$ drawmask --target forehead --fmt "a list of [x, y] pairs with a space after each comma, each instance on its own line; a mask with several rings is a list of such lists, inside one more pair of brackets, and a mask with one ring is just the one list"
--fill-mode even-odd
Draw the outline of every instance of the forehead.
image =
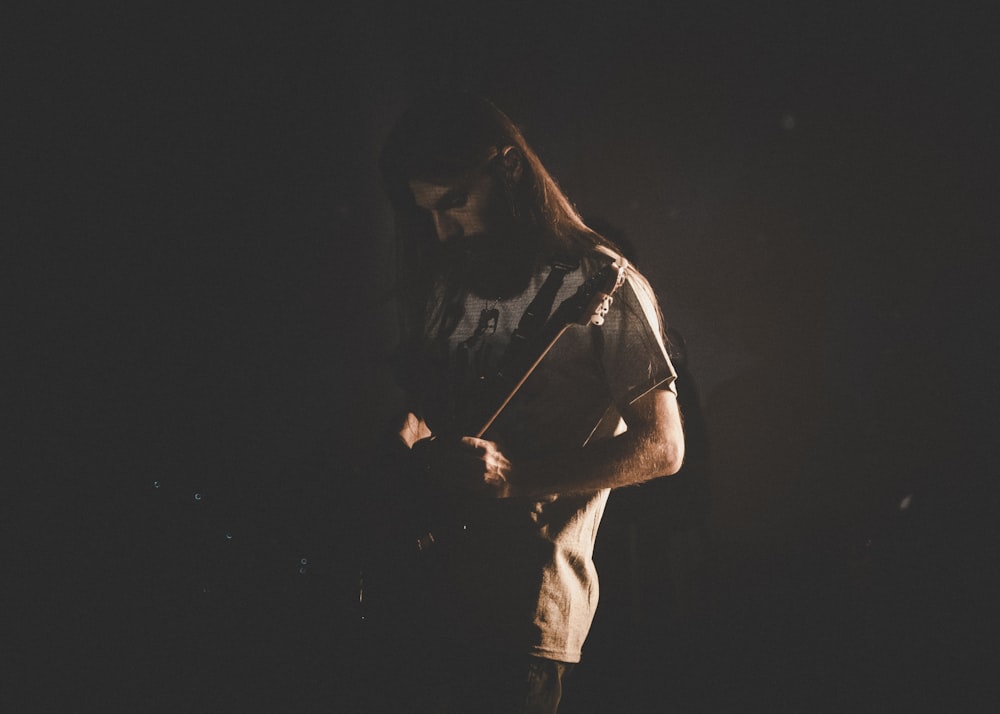
[[443, 179], [438, 180], [410, 179], [409, 185], [415, 201], [419, 207], [429, 210], [445, 206], [454, 198], [467, 194], [470, 199], [475, 200], [488, 194], [492, 183], [492, 178], [488, 172], [481, 170], [474, 170], [468, 174], [453, 180]]

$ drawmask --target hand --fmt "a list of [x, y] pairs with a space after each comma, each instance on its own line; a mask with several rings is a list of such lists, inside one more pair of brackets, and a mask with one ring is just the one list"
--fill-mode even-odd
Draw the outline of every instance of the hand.
[[512, 464], [503, 454], [496, 443], [476, 437], [467, 436], [455, 441], [430, 438], [419, 441], [414, 445], [414, 452], [418, 455], [430, 480], [439, 486], [476, 493], [492, 498], [508, 498], [513, 494], [509, 477], [512, 471]]

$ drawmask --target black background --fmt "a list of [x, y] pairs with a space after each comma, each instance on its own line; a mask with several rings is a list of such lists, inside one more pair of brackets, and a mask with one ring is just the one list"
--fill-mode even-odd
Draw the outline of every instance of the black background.
[[5, 51], [10, 77], [7, 268], [8, 433], [12, 435], [2, 510], [11, 678], [21, 711], [104, 709], [122, 701], [146, 711], [309, 710], [364, 711], [363, 639], [353, 605], [356, 536], [366, 531], [354, 501], [367, 447], [395, 401], [382, 357], [392, 338], [388, 307], [391, 220], [374, 172], [379, 142], [413, 90], [431, 84], [460, 85], [488, 95], [517, 122], [580, 210], [625, 231], [672, 324], [684, 334], [710, 446], [711, 501], [704, 618], [652, 643], [627, 616], [627, 584], [619, 580], [629, 499], [611, 500], [604, 545], [606, 596], [566, 711], [806, 711], [965, 710], [994, 687], [996, 531], [996, 201], [997, 53], [984, 14], [968, 7], [844, 7], [611, 4], [412, 4], [337, 3], [320, 12], [158, 8], [44, 10], [13, 24]]

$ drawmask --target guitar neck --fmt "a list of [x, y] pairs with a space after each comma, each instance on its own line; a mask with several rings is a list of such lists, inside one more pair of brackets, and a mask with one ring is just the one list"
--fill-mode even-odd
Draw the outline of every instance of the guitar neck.
[[525, 371], [517, 382], [509, 392], [499, 406], [475, 435], [477, 438], [481, 438], [507, 406], [530, 376], [569, 326], [571, 323], [563, 323], [555, 333], [548, 341], [544, 348]]
[[[575, 294], [561, 303], [535, 340], [534, 359], [528, 364], [513, 364], [507, 372], [521, 375], [493, 413], [475, 435], [480, 439], [500, 415], [544, 358], [568, 328], [573, 324], [588, 325], [601, 325], [612, 301], [612, 297], [623, 281], [624, 268], [613, 262], [601, 270], [582, 285]], [[499, 374], [502, 383], [507, 374]]]

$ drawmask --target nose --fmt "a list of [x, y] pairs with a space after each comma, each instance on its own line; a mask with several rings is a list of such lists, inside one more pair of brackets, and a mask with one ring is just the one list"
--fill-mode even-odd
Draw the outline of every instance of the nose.
[[436, 234], [440, 242], [445, 243], [462, 237], [463, 231], [461, 223], [444, 212], [435, 212], [433, 213]]

